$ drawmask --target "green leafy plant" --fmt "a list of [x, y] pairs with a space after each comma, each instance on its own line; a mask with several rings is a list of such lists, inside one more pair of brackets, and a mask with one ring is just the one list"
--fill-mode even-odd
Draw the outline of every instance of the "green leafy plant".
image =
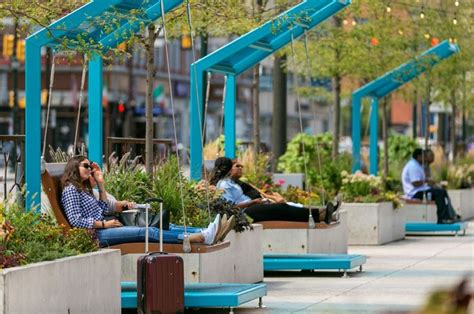
[[305, 173], [305, 164], [306, 162], [308, 180], [309, 184], [313, 186], [315, 191], [320, 193], [324, 190], [328, 194], [327, 197], [334, 196], [340, 188], [342, 183], [342, 179], [340, 175], [341, 171], [350, 171], [352, 160], [350, 154], [341, 153], [335, 161], [331, 156], [332, 144], [332, 135], [328, 133], [324, 133], [316, 136], [305, 134], [298, 134], [288, 143], [286, 153], [280, 157], [278, 164], [278, 170], [287, 173], [298, 172]]
[[120, 200], [126, 200], [141, 203], [147, 198], [151, 197], [153, 195], [149, 178], [138, 162], [139, 156], [132, 160], [130, 160], [130, 153], [126, 153], [120, 160], [116, 160], [113, 153], [109, 158], [109, 169], [105, 174], [105, 178], [106, 190], [115, 197]]
[[474, 168], [473, 164], [470, 164], [461, 162], [460, 164], [449, 165], [448, 163], [443, 163], [435, 173], [435, 177], [437, 182], [445, 181], [449, 184], [446, 186], [450, 189], [464, 189], [472, 187], [474, 183]]
[[341, 172], [342, 181], [342, 186], [341, 190], [344, 202], [365, 203], [375, 203], [388, 201], [393, 203], [395, 208], [400, 206], [399, 198], [396, 193], [385, 191], [382, 178], [377, 176], [363, 174], [362, 172], [358, 171], [352, 175], [345, 171]]
[[41, 215], [33, 211], [25, 212], [23, 208], [16, 203], [9, 203], [5, 201], [0, 203], [0, 245], [2, 253], [0, 257], [0, 268], [12, 267], [32, 263], [57, 259], [62, 257], [71, 256], [98, 250], [98, 243], [93, 234], [88, 229], [73, 229], [66, 231], [63, 226], [59, 226], [51, 217], [47, 216]]

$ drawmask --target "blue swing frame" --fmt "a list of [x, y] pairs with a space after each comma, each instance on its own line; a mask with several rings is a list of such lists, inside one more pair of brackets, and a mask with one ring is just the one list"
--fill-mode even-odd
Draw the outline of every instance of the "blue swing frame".
[[[63, 38], [73, 39], [79, 34], [101, 45], [104, 53], [110, 49], [116, 47], [122, 42], [141, 30], [142, 25], [147, 25], [161, 17], [161, 0], [101, 0], [99, 1], [92, 1], [31, 35], [26, 40], [26, 111], [25, 164], [27, 196], [26, 205], [28, 211], [40, 204], [41, 186], [40, 180], [41, 150], [41, 122], [41, 49], [45, 46], [54, 48], [60, 46]], [[99, 54], [94, 53], [88, 63], [89, 72], [88, 76], [89, 126], [89, 158], [102, 164], [103, 148], [103, 122], [102, 101], [103, 79], [103, 62]], [[118, 25], [111, 32], [107, 32], [100, 28], [94, 27], [91, 23], [92, 19], [102, 17], [115, 12], [126, 13], [138, 9], [142, 14], [132, 21], [124, 20], [117, 21]], [[165, 12], [169, 12], [181, 4], [184, 0], [168, 0], [163, 3]]]
[[206, 72], [219, 73], [227, 76], [224, 109], [225, 120], [224, 124], [225, 142], [225, 155], [231, 158], [235, 157], [236, 150], [235, 145], [236, 137], [235, 133], [236, 87], [236, 77], [291, 42], [292, 36], [296, 38], [302, 35], [305, 30], [312, 29], [350, 4], [352, 0], [305, 0], [281, 14], [273, 20], [267, 22], [192, 64], [190, 74], [191, 97], [190, 102], [190, 140], [191, 178], [197, 180], [201, 179], [202, 161], [202, 138], [203, 106], [202, 102], [203, 74]]
[[459, 52], [461, 48], [456, 44], [452, 44], [446, 40], [429, 49], [408, 62], [388, 72], [353, 92], [352, 97], [352, 130], [353, 152], [353, 171], [361, 170], [361, 161], [360, 157], [361, 145], [361, 104], [364, 97], [371, 98], [371, 114], [369, 119], [370, 131], [369, 151], [370, 161], [370, 174], [377, 175], [378, 171], [378, 154], [377, 150], [378, 140], [378, 110], [379, 100], [386, 96], [439, 63], [443, 60]]

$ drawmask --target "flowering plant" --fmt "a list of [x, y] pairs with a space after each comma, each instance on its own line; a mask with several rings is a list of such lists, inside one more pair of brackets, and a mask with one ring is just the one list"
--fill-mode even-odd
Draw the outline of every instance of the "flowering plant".
[[385, 191], [382, 178], [374, 175], [367, 175], [358, 170], [355, 174], [350, 174], [346, 171], [341, 171], [342, 183], [341, 191], [345, 202], [366, 203], [381, 202], [388, 201], [393, 202], [395, 208], [399, 206], [399, 199], [396, 193]]

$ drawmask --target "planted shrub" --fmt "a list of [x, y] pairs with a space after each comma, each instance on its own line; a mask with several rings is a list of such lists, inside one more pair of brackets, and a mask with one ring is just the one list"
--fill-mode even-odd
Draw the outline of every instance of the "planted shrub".
[[41, 215], [33, 211], [29, 212], [25, 212], [23, 208], [16, 203], [7, 206], [8, 202], [0, 202], [0, 268], [12, 267], [32, 263], [51, 260], [95, 251], [99, 248], [97, 240], [92, 232], [86, 229], [73, 229], [66, 231], [64, 227], [59, 225], [49, 216], [45, 215]]

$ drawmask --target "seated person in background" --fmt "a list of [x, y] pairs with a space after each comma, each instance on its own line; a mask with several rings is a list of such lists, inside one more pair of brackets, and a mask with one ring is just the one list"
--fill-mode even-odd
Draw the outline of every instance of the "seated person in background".
[[339, 205], [334, 206], [331, 202], [328, 203], [327, 208], [323, 209], [321, 215], [319, 209], [315, 209], [306, 208], [299, 204], [288, 205], [283, 198], [279, 199], [276, 203], [272, 203], [261, 196], [259, 191], [247, 184], [245, 184], [239, 180], [242, 176], [242, 172], [243, 167], [238, 160], [232, 160], [226, 157], [219, 157], [215, 162], [215, 166], [209, 183], [216, 185], [217, 189], [223, 190], [223, 197], [237, 206], [244, 209], [244, 212], [256, 222], [276, 220], [277, 221], [285, 221], [308, 222], [310, 210], [315, 222], [324, 221], [328, 224], [332, 221], [332, 216]]
[[[62, 188], [61, 203], [67, 218], [72, 227], [94, 229], [98, 237], [101, 246], [108, 246], [122, 243], [137, 242], [141, 242], [145, 241], [145, 227], [134, 227], [124, 226], [117, 220], [105, 220], [104, 215], [110, 212], [109, 205], [102, 172], [93, 168], [87, 158], [83, 156], [77, 156], [70, 159], [65, 168], [64, 174], [61, 179]], [[231, 223], [232, 219], [224, 226], [220, 230], [220, 215], [217, 215], [214, 221], [205, 229], [192, 228], [188, 228], [190, 242], [201, 243], [208, 245], [214, 244], [225, 238], [226, 234], [232, 229]], [[165, 243], [180, 243], [185, 238], [181, 226], [175, 230], [163, 230], [163, 239]], [[149, 242], [159, 242], [159, 229], [154, 227], [149, 227]], [[97, 184], [99, 192], [99, 200], [94, 197], [90, 180], [91, 175]], [[121, 210], [114, 206], [113, 210]]]
[[428, 200], [434, 200], [437, 207], [437, 222], [444, 224], [456, 222], [459, 218], [456, 214], [452, 206], [448, 195], [445, 190], [435, 186], [433, 181], [431, 179], [427, 179], [423, 165], [424, 163], [424, 153], [422, 149], [415, 149], [412, 155], [412, 159], [410, 159], [403, 169], [401, 178], [403, 186], [404, 194], [407, 199], [418, 199], [423, 200], [424, 196]]

